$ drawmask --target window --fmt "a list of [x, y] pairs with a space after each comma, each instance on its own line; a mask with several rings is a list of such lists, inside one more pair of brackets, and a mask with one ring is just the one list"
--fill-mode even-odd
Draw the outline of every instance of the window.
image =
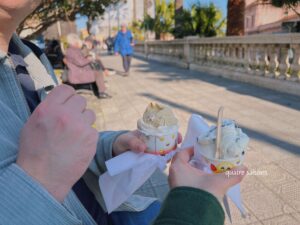
[[255, 15], [252, 15], [251, 18], [251, 27], [253, 28], [255, 25]]

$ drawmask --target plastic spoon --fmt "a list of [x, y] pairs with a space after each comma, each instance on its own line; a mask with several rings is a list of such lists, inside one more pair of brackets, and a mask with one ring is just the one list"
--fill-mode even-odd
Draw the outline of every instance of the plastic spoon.
[[223, 159], [224, 157], [224, 155], [221, 149], [220, 148], [221, 137], [222, 129], [223, 114], [224, 108], [225, 107], [221, 106], [218, 111], [217, 125], [216, 136], [216, 156], [215, 158], [219, 159]]

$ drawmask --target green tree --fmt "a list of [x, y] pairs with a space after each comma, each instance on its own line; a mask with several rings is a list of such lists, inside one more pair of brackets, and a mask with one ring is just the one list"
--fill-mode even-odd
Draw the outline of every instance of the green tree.
[[300, 2], [300, 0], [259, 0], [266, 4], [271, 4], [276, 7], [285, 7], [285, 8], [293, 10], [299, 17], [300, 15], [300, 14], [296, 9], [297, 5], [298, 6]]
[[156, 39], [159, 39], [161, 34], [163, 33], [167, 33], [171, 32], [171, 31], [174, 26], [174, 1], [170, 1], [168, 4], [166, 0], [159, 1], [161, 0], [156, 0], [156, 9], [155, 18], [150, 17], [148, 14], [145, 15], [144, 20], [142, 23], [141, 28], [142, 28], [146, 30], [150, 30], [155, 32]]
[[184, 17], [183, 13], [184, 14], [183, 4], [183, 0], [175, 0], [175, 25], [174, 29], [175, 33], [179, 33], [182, 32], [182, 28], [184, 28], [180, 25], [182, 25], [182, 20]]
[[105, 8], [110, 4], [118, 2], [118, 0], [44, 0], [40, 6], [28, 17], [22, 22], [17, 31], [19, 33], [24, 30], [32, 30], [33, 32], [29, 37], [33, 37], [41, 33], [54, 23], [58, 21], [73, 21], [76, 19], [76, 15], [78, 14], [87, 16], [90, 20], [95, 18], [101, 15], [105, 12]]
[[134, 35], [134, 39], [140, 41], [144, 40], [144, 36], [143, 32], [140, 28], [141, 26], [141, 22], [139, 21], [133, 21], [128, 27], [129, 31], [130, 29], [131, 31]]
[[203, 6], [200, 3], [192, 5], [190, 9], [183, 9], [183, 12], [178, 16], [178, 20], [180, 20], [181, 24], [180, 29], [174, 29], [173, 33], [176, 38], [182, 38], [186, 36], [198, 35], [202, 37], [210, 37], [223, 34], [223, 29], [226, 23], [225, 19], [222, 19], [222, 14], [220, 10], [212, 3], [207, 6]]
[[271, 4], [276, 7], [284, 7], [282, 6], [291, 7], [295, 7], [299, 4], [300, 0], [271, 0]]

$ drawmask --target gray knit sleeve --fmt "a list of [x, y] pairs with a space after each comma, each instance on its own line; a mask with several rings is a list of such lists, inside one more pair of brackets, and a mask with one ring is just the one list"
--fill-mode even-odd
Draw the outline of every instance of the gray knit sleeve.
[[127, 132], [129, 131], [106, 131], [104, 132], [100, 132], [98, 141], [96, 154], [92, 163], [91, 164], [89, 169], [96, 175], [98, 176], [106, 171], [105, 161], [106, 161], [112, 158], [113, 156], [112, 157], [113, 144], [117, 137], [122, 134]]
[[53, 196], [41, 185], [31, 177], [15, 163], [14, 163], [0, 170], [0, 224], [11, 225], [37, 225], [35, 224], [44, 225], [79, 225], [83, 223], [75, 215], [75, 213], [66, 208], [64, 205], [55, 200]]

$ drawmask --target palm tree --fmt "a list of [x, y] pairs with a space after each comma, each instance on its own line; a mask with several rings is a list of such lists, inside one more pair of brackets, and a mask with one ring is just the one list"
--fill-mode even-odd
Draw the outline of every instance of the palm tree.
[[189, 9], [183, 9], [183, 12], [179, 16], [181, 23], [181, 29], [173, 32], [174, 36], [177, 38], [182, 38], [186, 36], [194, 35], [198, 35], [202, 37], [210, 37], [224, 34], [223, 27], [225, 26], [226, 20], [222, 18], [222, 12], [212, 3], [207, 6], [203, 6], [199, 4], [195, 4]]
[[175, 0], [175, 13], [179, 12], [178, 11], [178, 10], [181, 11], [182, 11], [183, 7], [183, 0]]
[[227, 30], [226, 35], [229, 36], [240, 36], [244, 35], [244, 26], [245, 6], [245, 0], [228, 0], [227, 11]]
[[177, 33], [181, 33], [182, 28], [181, 25], [182, 20], [181, 22], [183, 11], [183, 0], [175, 0], [175, 25], [174, 32]]
[[171, 2], [167, 2], [167, 0], [156, 0], [155, 9], [155, 17], [153, 18], [150, 17], [152, 16], [146, 15], [142, 24], [141, 27], [143, 29], [154, 31], [156, 39], [159, 39], [161, 35], [162, 34], [171, 32], [172, 28], [174, 24], [174, 11], [175, 13], [174, 6], [174, 2], [170, 1]]

